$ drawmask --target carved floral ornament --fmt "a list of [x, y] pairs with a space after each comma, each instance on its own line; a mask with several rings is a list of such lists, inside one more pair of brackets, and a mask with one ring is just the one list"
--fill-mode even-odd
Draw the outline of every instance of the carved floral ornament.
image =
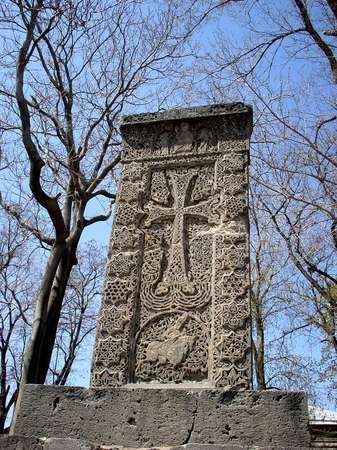
[[228, 152], [232, 153], [241, 152], [247, 152], [249, 144], [247, 130], [250, 126], [250, 121], [246, 122], [244, 126], [240, 123], [239, 116], [231, 115], [225, 116], [213, 117], [212, 120], [193, 119], [178, 121], [141, 123], [131, 126], [124, 127], [124, 146], [123, 161], [133, 162], [139, 160], [149, 160], [149, 158], [162, 158], [175, 157], [181, 160], [183, 156], [188, 154], [201, 155], [222, 152]]
[[[227, 130], [228, 116], [187, 120], [142, 124], [143, 133], [141, 139], [138, 125], [128, 127], [126, 157], [123, 161], [122, 177], [117, 200], [117, 209], [112, 233], [105, 287], [97, 332], [93, 364], [92, 385], [97, 386], [154, 381], [163, 383], [198, 382], [238, 389], [250, 387], [250, 327], [247, 218], [247, 132], [241, 130], [235, 140]], [[238, 118], [233, 118], [237, 128], [239, 123]]]

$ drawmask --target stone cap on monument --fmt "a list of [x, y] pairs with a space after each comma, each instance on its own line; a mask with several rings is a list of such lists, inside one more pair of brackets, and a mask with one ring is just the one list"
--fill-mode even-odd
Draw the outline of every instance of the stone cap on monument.
[[[145, 113], [125, 116], [121, 119], [120, 128], [123, 139], [123, 145], [122, 160], [140, 159], [150, 157], [167, 157], [173, 154], [177, 156], [187, 153], [195, 153], [225, 151], [227, 146], [220, 144], [225, 140], [249, 139], [252, 132], [252, 124], [253, 114], [251, 106], [240, 102], [187, 108], [178, 108], [156, 113]], [[249, 151], [249, 142], [244, 150]]]
[[199, 117], [207, 117], [223, 115], [240, 114], [246, 114], [252, 117], [253, 111], [251, 105], [245, 104], [241, 102], [236, 102], [234, 103], [227, 103], [203, 106], [180, 108], [174, 108], [169, 110], [152, 113], [143, 113], [123, 116], [120, 122], [121, 126], [131, 124], [162, 121], [173, 120], [191, 119]]

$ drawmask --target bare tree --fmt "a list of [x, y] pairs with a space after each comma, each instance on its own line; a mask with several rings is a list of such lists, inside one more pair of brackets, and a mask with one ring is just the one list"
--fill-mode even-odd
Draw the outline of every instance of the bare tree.
[[37, 274], [31, 273], [30, 269], [34, 262], [34, 253], [29, 243], [29, 236], [20, 232], [18, 225], [7, 217], [1, 215], [3, 225], [0, 231], [0, 355], [1, 361], [0, 384], [0, 433], [4, 432], [8, 415], [15, 403], [19, 387], [22, 358], [30, 328], [30, 322], [32, 315], [33, 301], [32, 303], [33, 293], [36, 288]]
[[[271, 379], [275, 377], [274, 373], [267, 375], [267, 367], [271, 362], [271, 358], [273, 358], [268, 350], [269, 345], [268, 340], [268, 331], [271, 323], [279, 317], [289, 305], [285, 305], [283, 297], [284, 293], [284, 288], [287, 283], [284, 270], [288, 262], [288, 258], [277, 239], [271, 241], [269, 237], [272, 231], [272, 226], [268, 217], [260, 215], [260, 206], [259, 193], [253, 190], [254, 186], [252, 186], [250, 191], [251, 235], [251, 250], [250, 254], [251, 264], [251, 277], [252, 281], [251, 300], [254, 332], [253, 337], [253, 348], [255, 376], [258, 389], [266, 389], [270, 384]], [[281, 326], [278, 333], [282, 333], [282, 328]]]
[[[328, 346], [332, 364], [336, 364], [337, 310], [335, 291], [337, 285], [336, 268], [337, 191], [336, 126], [336, 38], [337, 20], [335, 3], [326, 0], [312, 1], [291, 0], [276, 4], [267, 0], [256, 2], [246, 0], [244, 9], [231, 8], [232, 18], [242, 25], [240, 38], [224, 27], [217, 31], [216, 44], [206, 52], [201, 63], [199, 86], [200, 91], [213, 101], [226, 101], [232, 97], [254, 102], [255, 122], [252, 150], [251, 178], [254, 194], [251, 212], [254, 251], [259, 248], [258, 227], [269, 217], [269, 240], [281, 241], [283, 247], [280, 255], [286, 253], [290, 263], [281, 268], [288, 280], [283, 295], [284, 300], [293, 322], [269, 342], [279, 345], [293, 334], [300, 333], [304, 336], [315, 330], [317, 344], [323, 353], [322, 341]], [[257, 365], [261, 375], [258, 384], [262, 386], [267, 382], [263, 377], [263, 353], [258, 351], [264, 338], [259, 312], [256, 308], [254, 290], [253, 297], [257, 332], [261, 335], [257, 340]], [[257, 282], [263, 284], [266, 274], [254, 267]], [[262, 255], [269, 251], [268, 246], [263, 246]], [[263, 330], [270, 335], [270, 327]], [[276, 291], [272, 287], [270, 295]]]
[[[84, 229], [93, 224], [109, 218], [115, 198], [113, 176], [120, 157], [120, 141], [118, 133], [117, 118], [121, 112], [133, 106], [143, 107], [153, 98], [151, 90], [155, 85], [165, 101], [165, 86], [174, 78], [177, 86], [182, 76], [183, 62], [190, 54], [188, 40], [193, 32], [219, 4], [212, 6], [212, 2], [202, 2], [202, 9], [194, 1], [180, 6], [174, 1], [153, 3], [124, 0], [103, 2], [96, 0], [67, 0], [55, 2], [14, 0], [3, 2], [0, 6], [4, 25], [2, 63], [4, 77], [1, 90], [3, 114], [1, 124], [9, 145], [21, 164], [15, 175], [22, 181], [11, 194], [1, 198], [2, 206], [17, 219], [18, 223], [36, 236], [43, 245], [50, 249], [37, 300], [31, 336], [25, 355], [21, 383], [43, 383], [47, 374], [63, 300], [71, 271], [77, 260], [77, 248]], [[102, 201], [105, 210], [88, 217], [86, 211], [95, 211]], [[30, 161], [28, 168], [20, 155], [22, 148]], [[26, 177], [29, 173], [29, 192], [26, 188]], [[9, 169], [5, 175], [10, 179], [12, 174]], [[13, 65], [17, 70], [13, 78]], [[36, 214], [30, 218], [32, 209]]]
[[[44, 258], [43, 249], [32, 240], [30, 234], [21, 228], [14, 217], [0, 211], [0, 217], [3, 225], [0, 231], [0, 357], [1, 364], [0, 381], [0, 434], [7, 431], [6, 425], [11, 414], [11, 410], [15, 405], [19, 389], [24, 351], [30, 334], [34, 312], [34, 304], [37, 293], [40, 267], [40, 263]], [[103, 277], [105, 251], [95, 243], [90, 241], [77, 251], [78, 263], [72, 273], [67, 287], [52, 359], [49, 371], [51, 383], [65, 385], [81, 353], [82, 358], [89, 357], [88, 352], [83, 350], [88, 340], [92, 339], [96, 321], [98, 306], [98, 298]]]
[[88, 340], [93, 336], [97, 320], [99, 301], [105, 266], [105, 252], [93, 241], [85, 244], [85, 248], [79, 251], [77, 255], [79, 262], [72, 272], [70, 277], [65, 296], [56, 339], [50, 371], [52, 375], [52, 383], [62, 385], [66, 384], [77, 357], [83, 360], [83, 358], [90, 359], [90, 355], [87, 349]]
[[312, 319], [308, 315], [309, 309], [303, 307], [302, 289], [298, 288], [298, 274], [284, 245], [282, 237], [275, 233], [273, 222], [268, 214], [263, 212], [263, 200], [261, 196], [263, 189], [255, 183], [251, 187], [250, 216], [251, 230], [251, 278], [252, 282], [251, 297], [253, 324], [253, 348], [255, 375], [256, 384], [258, 389], [285, 388], [305, 390], [309, 392], [311, 401], [317, 401], [317, 383], [319, 379], [319, 373], [310, 355], [304, 351], [298, 352], [296, 347], [301, 340], [303, 346], [303, 334], [309, 339], [312, 326]]

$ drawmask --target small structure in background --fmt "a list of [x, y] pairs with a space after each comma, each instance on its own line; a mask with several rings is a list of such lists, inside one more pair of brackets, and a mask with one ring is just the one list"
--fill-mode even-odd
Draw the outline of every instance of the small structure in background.
[[312, 447], [325, 448], [337, 448], [337, 412], [323, 409], [321, 408], [309, 406], [309, 412], [310, 428], [312, 436], [311, 441]]

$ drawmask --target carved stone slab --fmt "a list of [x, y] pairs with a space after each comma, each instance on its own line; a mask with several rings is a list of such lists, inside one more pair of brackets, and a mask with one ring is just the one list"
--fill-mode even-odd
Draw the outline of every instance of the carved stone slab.
[[198, 383], [209, 386], [219, 386], [231, 389], [249, 389], [251, 385], [251, 336], [249, 290], [248, 233], [247, 193], [248, 181], [249, 144], [252, 127], [252, 112], [250, 107], [241, 103], [175, 110], [154, 114], [145, 114], [124, 117], [121, 128], [124, 143], [116, 210], [111, 239], [103, 298], [98, 324], [92, 371], [92, 385], [96, 387], [148, 382], [167, 383]]

